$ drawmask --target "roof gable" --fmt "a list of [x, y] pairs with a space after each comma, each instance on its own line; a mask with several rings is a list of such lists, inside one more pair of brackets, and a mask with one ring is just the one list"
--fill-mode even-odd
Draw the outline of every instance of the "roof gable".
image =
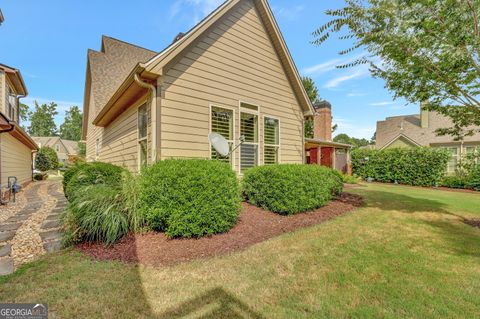
[[303, 86], [300, 76], [272, 12], [266, 0], [228, 0], [198, 24], [179, 40], [175, 42], [163, 51], [155, 56], [147, 62], [139, 65], [144, 68], [146, 73], [163, 74], [163, 68], [185, 50], [196, 40], [238, 4], [247, 1], [251, 1], [260, 13], [261, 19], [270, 37], [281, 62], [291, 83], [300, 105], [305, 113], [311, 115], [315, 113], [312, 105]]

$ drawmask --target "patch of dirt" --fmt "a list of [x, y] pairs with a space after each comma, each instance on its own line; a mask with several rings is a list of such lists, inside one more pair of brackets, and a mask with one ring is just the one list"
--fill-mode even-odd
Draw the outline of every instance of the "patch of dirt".
[[469, 220], [464, 220], [464, 223], [473, 227], [480, 228], [480, 219], [473, 219]]
[[152, 232], [144, 234], [130, 234], [112, 247], [107, 247], [100, 243], [86, 243], [78, 245], [77, 249], [87, 255], [99, 260], [117, 260], [129, 263], [137, 263], [156, 266], [178, 264], [196, 259], [227, 254], [236, 251], [241, 250], [260, 242], [294, 230], [318, 224], [349, 212], [364, 204], [360, 196], [348, 193], [344, 193], [324, 207], [314, 211], [290, 216], [282, 216], [245, 203], [243, 205], [238, 224], [227, 233], [198, 239], [170, 239], [162, 233]]

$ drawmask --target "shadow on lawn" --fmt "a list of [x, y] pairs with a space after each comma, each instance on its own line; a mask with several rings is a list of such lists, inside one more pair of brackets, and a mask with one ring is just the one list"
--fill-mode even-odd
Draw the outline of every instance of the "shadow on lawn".
[[218, 287], [210, 290], [198, 297], [185, 302], [179, 305], [175, 308], [171, 309], [157, 317], [158, 319], [195, 317], [202, 318], [252, 318], [261, 319], [263, 317], [252, 310], [245, 304], [237, 298], [220, 287]]

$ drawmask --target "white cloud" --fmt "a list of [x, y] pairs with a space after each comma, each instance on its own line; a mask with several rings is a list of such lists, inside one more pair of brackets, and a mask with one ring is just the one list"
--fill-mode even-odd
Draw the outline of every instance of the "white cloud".
[[373, 135], [376, 130], [376, 127], [371, 125], [362, 125], [356, 121], [354, 122], [350, 120], [342, 118], [334, 118], [333, 122], [339, 126], [335, 134], [336, 135], [344, 133], [352, 137], [370, 139]]
[[351, 97], [359, 97], [369, 95], [365, 92], [351, 92], [346, 94], [348, 95], [346, 96]]
[[372, 106], [385, 106], [392, 105], [396, 104], [396, 102], [390, 101], [385, 101], [381, 102], [378, 102], [369, 104]]
[[351, 57], [339, 58], [332, 59], [303, 69], [302, 72], [307, 75], [317, 75], [329, 72], [334, 70], [338, 70], [337, 66], [345, 65], [353, 62], [364, 56], [366, 54], [363, 52], [358, 54]]
[[293, 21], [298, 19], [305, 8], [305, 6], [301, 5], [295, 5], [297, 6], [285, 7], [273, 7], [273, 10], [277, 18], [282, 18]]
[[337, 88], [339, 85], [343, 83], [351, 80], [357, 78], [363, 77], [369, 74], [369, 71], [367, 67], [362, 66], [360, 67], [356, 67], [358, 68], [352, 70], [353, 72], [349, 74], [339, 76], [328, 81], [324, 86], [324, 88], [331, 89]]
[[201, 19], [209, 14], [213, 11], [225, 1], [223, 0], [178, 0], [173, 3], [170, 9], [170, 17], [171, 19], [181, 14], [185, 9], [187, 7], [193, 11], [193, 22], [198, 23]]

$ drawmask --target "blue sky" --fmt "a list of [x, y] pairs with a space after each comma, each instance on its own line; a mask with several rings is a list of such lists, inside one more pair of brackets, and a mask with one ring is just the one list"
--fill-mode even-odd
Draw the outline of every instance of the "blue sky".
[[[87, 48], [99, 50], [102, 33], [107, 35], [157, 51], [166, 47], [178, 32], [188, 30], [224, 0], [141, 0], [129, 1], [107, 0], [1, 0], [0, 5], [6, 20], [0, 28], [0, 62], [21, 69], [30, 94], [23, 102], [32, 106], [35, 99], [42, 103], [53, 101], [59, 104], [58, 125], [62, 122], [65, 110], [72, 105], [83, 106], [83, 98]], [[300, 73], [312, 77], [320, 88], [320, 96], [333, 104], [334, 122], [340, 126], [336, 134], [346, 133], [352, 136], [369, 138], [374, 134], [376, 121], [388, 116], [419, 112], [419, 105], [405, 105], [405, 101], [393, 101], [391, 95], [384, 87], [383, 81], [371, 78], [367, 68], [361, 66], [353, 69], [339, 70], [336, 66], [355, 56], [342, 57], [336, 52], [347, 47], [347, 43], [333, 38], [319, 48], [311, 44], [312, 38], [311, 32], [329, 19], [324, 13], [326, 9], [339, 8], [344, 2], [340, 0], [321, 1], [317, 0], [269, 0]]]

